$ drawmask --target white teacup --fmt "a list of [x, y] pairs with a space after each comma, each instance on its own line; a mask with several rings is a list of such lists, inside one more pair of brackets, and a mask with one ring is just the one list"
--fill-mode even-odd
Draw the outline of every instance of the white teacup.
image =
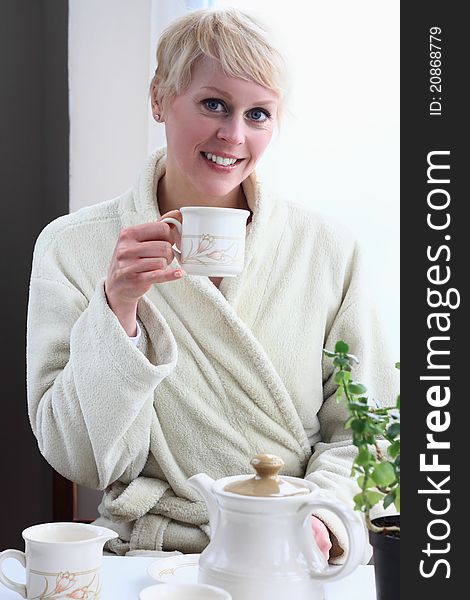
[[181, 252], [176, 252], [176, 257], [184, 269], [188, 274], [215, 277], [228, 277], [235, 276], [242, 272], [244, 264], [246, 225], [250, 212], [246, 210], [220, 207], [206, 207], [190, 206], [180, 208], [183, 218], [182, 224], [176, 219], [169, 217], [163, 218], [161, 222], [167, 222], [175, 225], [181, 237]]
[[231, 594], [220, 588], [211, 585], [186, 583], [178, 583], [174, 584], [160, 583], [144, 588], [139, 595], [139, 600], [232, 600]]
[[[117, 533], [107, 528], [79, 523], [46, 523], [29, 527], [22, 532], [25, 543], [25, 553], [11, 548], [0, 553], [0, 583], [17, 592], [25, 598], [77, 598], [92, 597], [97, 599], [101, 598], [101, 573], [103, 545], [106, 541], [117, 537]], [[2, 572], [1, 565], [6, 558], [15, 558], [26, 568], [26, 585], [13, 581]]]

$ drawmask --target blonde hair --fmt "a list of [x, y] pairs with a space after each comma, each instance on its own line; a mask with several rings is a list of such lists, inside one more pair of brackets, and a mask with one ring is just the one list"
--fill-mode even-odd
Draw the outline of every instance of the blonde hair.
[[287, 73], [285, 63], [281, 54], [269, 40], [266, 29], [250, 15], [230, 7], [229, 9], [204, 9], [191, 12], [171, 23], [162, 33], [157, 48], [157, 68], [149, 89], [156, 85], [156, 100], [162, 108], [165, 101], [181, 93], [190, 85], [193, 68], [205, 56], [218, 60], [225, 75], [253, 81], [279, 94], [280, 106], [287, 90]]

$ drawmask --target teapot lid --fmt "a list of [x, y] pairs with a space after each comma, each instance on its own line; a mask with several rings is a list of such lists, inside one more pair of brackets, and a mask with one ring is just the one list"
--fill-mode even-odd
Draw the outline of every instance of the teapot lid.
[[303, 484], [290, 481], [279, 476], [278, 473], [284, 464], [283, 460], [278, 456], [270, 454], [258, 454], [250, 462], [257, 474], [251, 478], [238, 480], [228, 484], [224, 487], [224, 491], [246, 496], [267, 497], [286, 497], [307, 494], [311, 491], [309, 487]]

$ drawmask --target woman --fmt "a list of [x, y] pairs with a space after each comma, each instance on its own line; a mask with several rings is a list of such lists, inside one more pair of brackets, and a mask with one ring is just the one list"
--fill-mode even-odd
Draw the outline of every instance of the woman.
[[[105, 490], [98, 521], [120, 533], [108, 548], [118, 554], [152, 551], [200, 552], [208, 542], [207, 512], [201, 499], [187, 484], [188, 477], [202, 470], [215, 478], [250, 471], [249, 458], [260, 452], [271, 452], [284, 458], [286, 474], [307, 478], [349, 504], [356, 489], [349, 475], [354, 449], [343, 427], [344, 414], [335, 401], [331, 364], [322, 361], [322, 348], [344, 338], [370, 371], [357, 371], [376, 397], [393, 400], [392, 373], [376, 323], [365, 304], [359, 250], [351, 235], [317, 214], [271, 196], [255, 178], [254, 168], [269, 144], [280, 117], [285, 89], [282, 60], [259, 24], [236, 10], [193, 12], [171, 24], [159, 41], [156, 73], [150, 87], [154, 120], [165, 124], [168, 145], [151, 156], [134, 188], [120, 197], [54, 220], [39, 236], [34, 252], [28, 319], [28, 393], [31, 424], [43, 455], [60, 474], [83, 485]], [[191, 205], [249, 209], [244, 272], [237, 279], [189, 277], [174, 260], [171, 247], [176, 240], [172, 227], [161, 221], [162, 215], [181, 217], [178, 208]], [[347, 543], [341, 525], [332, 514], [321, 512], [312, 517], [312, 531], [320, 548], [332, 562], [341, 562]]]

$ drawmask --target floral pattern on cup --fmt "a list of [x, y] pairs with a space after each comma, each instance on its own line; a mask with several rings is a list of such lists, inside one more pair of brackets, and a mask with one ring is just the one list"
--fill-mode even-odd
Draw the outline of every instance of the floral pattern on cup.
[[75, 573], [67, 571], [56, 573], [48, 573], [33, 571], [31, 572], [35, 574], [44, 577], [44, 589], [41, 594], [32, 598], [32, 600], [56, 600], [63, 599], [86, 600], [99, 600], [101, 592], [100, 578], [98, 573], [99, 569], [95, 569], [84, 573]]
[[190, 241], [190, 247], [184, 257], [184, 264], [199, 264], [206, 265], [219, 264], [232, 265], [241, 261], [240, 248], [240, 240], [236, 238], [232, 241], [228, 247], [222, 248], [220, 242], [216, 243], [220, 240], [230, 241], [230, 238], [219, 237], [208, 234], [203, 234], [199, 236], [182, 236], [186, 239], [196, 237], [197, 241], [197, 245], [194, 249], [192, 238]]

